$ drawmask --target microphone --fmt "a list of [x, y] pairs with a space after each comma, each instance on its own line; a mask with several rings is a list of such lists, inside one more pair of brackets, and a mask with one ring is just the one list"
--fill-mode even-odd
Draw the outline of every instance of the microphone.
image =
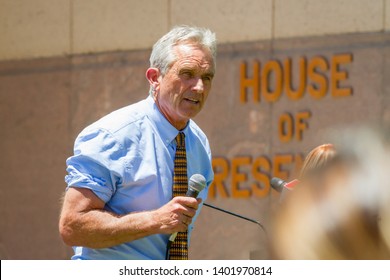
[[204, 176], [200, 174], [195, 174], [190, 177], [189, 182], [188, 189], [186, 195], [187, 197], [191, 197], [196, 198], [201, 191], [206, 187], [206, 180]]
[[[205, 188], [206, 184], [206, 180], [204, 176], [200, 174], [195, 174], [190, 177], [187, 191], [186, 196], [189, 197], [197, 198], [198, 194]], [[172, 234], [171, 235], [169, 239], [170, 242], [174, 242], [175, 239], [177, 235], [177, 232], [176, 232]]]
[[279, 202], [280, 203], [285, 200], [286, 196], [290, 195], [288, 193], [294, 189], [295, 185], [296, 185], [300, 182], [296, 179], [292, 180], [294, 181], [287, 182], [279, 178], [275, 177], [273, 178], [272, 178], [270, 183], [272, 188], [276, 190], [277, 192], [281, 193], [280, 197]]
[[297, 184], [300, 182], [296, 179], [292, 180], [294, 181], [287, 182], [277, 177], [273, 177], [270, 182], [272, 188], [278, 192], [280, 193], [281, 192], [285, 189], [289, 190], [293, 190], [296, 184]]
[[[190, 177], [188, 184], [188, 189], [186, 195], [187, 197], [191, 197], [196, 198], [201, 191], [205, 188], [206, 184], [206, 180], [204, 176], [200, 174], [195, 174]], [[170, 256], [169, 252], [171, 245], [174, 241], [178, 233], [176, 232], [172, 234], [171, 235], [168, 241], [166, 253], [166, 260], [168, 260]]]

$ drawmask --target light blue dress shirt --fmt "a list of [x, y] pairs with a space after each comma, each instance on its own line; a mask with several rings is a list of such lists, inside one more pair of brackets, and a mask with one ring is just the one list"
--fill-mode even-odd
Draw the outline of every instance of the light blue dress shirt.
[[[137, 211], [144, 211], [157, 209], [164, 205], [172, 199], [174, 160], [176, 146], [175, 139], [179, 131], [169, 123], [161, 113], [151, 97], [113, 112], [84, 129], [75, 140], [74, 155], [67, 159], [67, 174], [64, 178], [68, 186], [91, 189], [105, 204], [105, 210], [122, 215]], [[109, 248], [99, 249], [93, 249], [85, 247], [74, 247], [75, 254], [71, 259], [164, 259], [169, 235], [157, 234]], [[204, 201], [207, 197], [208, 188], [213, 179], [210, 147], [206, 136], [191, 119], [183, 131], [185, 135], [187, 158], [187, 173], [189, 178], [194, 174], [201, 174], [206, 178], [207, 186], [199, 195]], [[193, 228], [193, 224], [200, 211], [200, 207], [189, 228], [189, 237]]]

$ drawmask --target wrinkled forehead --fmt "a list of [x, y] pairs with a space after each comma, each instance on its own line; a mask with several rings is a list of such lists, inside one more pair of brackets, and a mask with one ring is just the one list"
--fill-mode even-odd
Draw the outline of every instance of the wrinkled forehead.
[[196, 43], [190, 43], [186, 42], [188, 43], [182, 43], [174, 46], [173, 49], [175, 57], [175, 62], [174, 60], [172, 64], [174, 64], [177, 60], [182, 59], [191, 58], [195, 58], [202, 61], [203, 64], [208, 65], [209, 70], [212, 72], [216, 71], [215, 70], [215, 63], [212, 56], [211, 52], [208, 48]]

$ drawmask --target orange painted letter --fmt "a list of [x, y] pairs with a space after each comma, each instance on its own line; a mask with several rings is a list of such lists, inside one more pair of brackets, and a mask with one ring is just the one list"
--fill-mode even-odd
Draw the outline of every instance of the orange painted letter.
[[210, 198], [214, 198], [217, 196], [217, 192], [221, 197], [225, 198], [229, 197], [224, 184], [224, 180], [226, 180], [228, 176], [229, 169], [228, 162], [226, 159], [222, 158], [213, 158], [212, 161], [212, 165], [214, 172], [214, 180], [210, 186], [208, 195]]
[[244, 165], [248, 165], [252, 162], [250, 157], [238, 157], [232, 159], [232, 171], [231, 169], [232, 175], [231, 183], [232, 193], [232, 197], [235, 198], [248, 198], [252, 195], [250, 189], [240, 189], [239, 184], [243, 182], [247, 181], [247, 174], [243, 173], [240, 173], [239, 168], [240, 166]]
[[254, 61], [253, 64], [253, 79], [247, 78], [247, 66], [246, 62], [241, 62], [240, 69], [240, 99], [241, 103], [245, 103], [248, 101], [247, 94], [247, 89], [252, 88], [253, 96], [253, 101], [259, 103], [260, 101], [260, 88], [259, 83], [260, 77], [259, 79], [260, 71], [260, 64], [258, 61]]

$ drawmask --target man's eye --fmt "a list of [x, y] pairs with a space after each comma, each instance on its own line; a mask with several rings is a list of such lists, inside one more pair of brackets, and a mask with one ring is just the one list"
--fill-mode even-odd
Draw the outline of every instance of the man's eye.
[[208, 82], [212, 80], [212, 77], [210, 76], [206, 76], [202, 77], [203, 82], [204, 81], [208, 81]]
[[193, 76], [191, 72], [183, 72], [181, 75], [186, 78], [191, 78]]

